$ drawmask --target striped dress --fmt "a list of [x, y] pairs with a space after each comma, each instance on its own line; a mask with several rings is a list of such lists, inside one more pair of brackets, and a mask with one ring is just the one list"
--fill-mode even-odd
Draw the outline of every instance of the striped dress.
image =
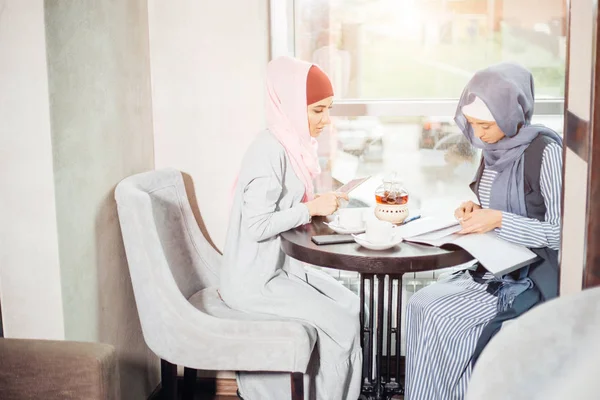
[[[470, 359], [483, 328], [497, 314], [497, 298], [486, 291], [488, 284], [475, 282], [468, 271], [460, 271], [419, 291], [410, 298], [407, 307], [407, 334], [405, 400], [459, 400], [464, 398], [471, 371]], [[534, 248], [549, 247], [557, 250], [560, 245], [560, 203], [562, 160], [562, 148], [551, 142], [544, 150], [540, 175], [540, 186], [547, 211], [543, 221], [503, 212], [502, 227], [496, 230], [498, 235], [508, 241]], [[484, 168], [479, 188], [479, 197], [483, 208], [489, 208], [491, 188], [497, 173]], [[492, 278], [489, 272], [483, 278]]]

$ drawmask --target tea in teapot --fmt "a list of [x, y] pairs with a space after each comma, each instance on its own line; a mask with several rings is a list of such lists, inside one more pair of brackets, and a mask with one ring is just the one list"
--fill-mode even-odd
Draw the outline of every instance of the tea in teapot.
[[409, 213], [407, 204], [409, 199], [408, 191], [403, 187], [402, 182], [397, 173], [393, 173], [382, 180], [384, 182], [375, 190], [375, 197], [377, 204], [375, 211], [375, 215], [378, 219], [395, 223], [401, 223], [407, 218]]
[[396, 173], [392, 173], [391, 175], [383, 179], [383, 184], [376, 188], [375, 197], [378, 204], [403, 205], [408, 203], [408, 199], [409, 195], [405, 188], [402, 186], [402, 182]]

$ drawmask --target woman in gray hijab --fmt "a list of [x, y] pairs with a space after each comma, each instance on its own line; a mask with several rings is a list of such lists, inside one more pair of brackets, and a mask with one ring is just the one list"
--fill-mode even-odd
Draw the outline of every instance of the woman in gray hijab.
[[502, 63], [477, 72], [464, 89], [455, 116], [455, 121], [471, 145], [482, 150], [483, 155], [480, 167], [471, 185], [479, 201], [462, 203], [455, 213], [462, 226], [461, 234], [482, 233], [494, 230], [500, 238], [531, 248], [540, 257], [533, 263], [498, 280], [477, 264], [417, 292], [409, 301], [407, 312], [406, 400], [439, 400], [464, 398], [473, 365], [482, 349], [500, 328], [502, 322], [516, 317], [536, 305], [557, 295], [558, 275], [557, 256], [560, 238], [560, 206], [562, 159], [562, 140], [555, 132], [543, 126], [530, 124], [534, 105], [534, 87], [532, 73], [517, 64]]

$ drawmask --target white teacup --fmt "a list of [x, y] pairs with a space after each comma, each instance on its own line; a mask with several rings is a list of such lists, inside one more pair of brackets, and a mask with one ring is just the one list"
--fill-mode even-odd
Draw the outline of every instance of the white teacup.
[[354, 208], [342, 208], [337, 210], [337, 221], [339, 226], [349, 229], [354, 228], [360, 228], [364, 226], [364, 222], [363, 215], [364, 214], [363, 210]]
[[372, 219], [367, 221], [366, 226], [366, 237], [369, 242], [374, 243], [387, 243], [391, 241], [394, 237], [395, 233], [395, 225], [389, 222], [376, 219]]

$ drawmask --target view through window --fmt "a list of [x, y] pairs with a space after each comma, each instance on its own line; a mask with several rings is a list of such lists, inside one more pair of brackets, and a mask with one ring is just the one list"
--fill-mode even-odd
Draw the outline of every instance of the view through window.
[[382, 99], [417, 98], [457, 98], [474, 71], [502, 61], [518, 62], [531, 70], [535, 78], [538, 98], [555, 98], [564, 96], [566, 33], [566, 2], [562, 0], [294, 0], [294, 35], [296, 57], [321, 65], [332, 78], [338, 98]]

